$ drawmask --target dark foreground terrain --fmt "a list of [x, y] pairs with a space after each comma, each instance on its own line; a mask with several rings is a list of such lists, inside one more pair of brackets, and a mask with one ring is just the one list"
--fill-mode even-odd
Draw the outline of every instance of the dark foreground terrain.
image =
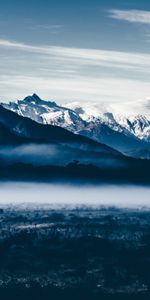
[[107, 208], [93, 209], [88, 208], [72, 209], [62, 209], [56, 210], [46, 207], [37, 209], [25, 208], [6, 207], [0, 209], [0, 299], [66, 299], [122, 299], [150, 299], [150, 212], [145, 210], [123, 210], [113, 208], [105, 209]]

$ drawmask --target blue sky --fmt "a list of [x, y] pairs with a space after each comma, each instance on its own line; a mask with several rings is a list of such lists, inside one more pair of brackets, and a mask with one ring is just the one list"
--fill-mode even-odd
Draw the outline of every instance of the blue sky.
[[118, 102], [135, 101], [139, 99], [144, 99], [150, 96], [149, 78], [150, 68], [150, 2], [146, 0], [85, 0], [76, 1], [68, 0], [28, 0], [24, 1], [14, 0], [0, 0], [0, 7], [0, 97], [2, 101], [13, 99], [21, 98], [34, 92], [38, 93], [42, 97], [50, 100], [55, 98], [58, 102], [77, 101], [91, 101]]

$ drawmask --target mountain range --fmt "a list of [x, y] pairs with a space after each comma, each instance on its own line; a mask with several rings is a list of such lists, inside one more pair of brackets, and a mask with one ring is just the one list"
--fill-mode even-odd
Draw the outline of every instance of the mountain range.
[[[57, 180], [66, 181], [79, 180], [90, 181], [123, 183], [150, 184], [149, 172], [150, 164], [150, 159], [142, 159], [130, 157], [125, 155], [116, 149], [98, 141], [92, 137], [91, 139], [87, 134], [80, 134], [76, 131], [76, 127], [83, 132], [83, 126], [87, 125], [85, 120], [79, 116], [82, 114], [81, 110], [77, 111], [67, 107], [58, 105], [54, 102], [48, 102], [41, 100], [36, 94], [26, 98], [20, 102], [0, 105], [0, 180], [48, 181]], [[105, 124], [102, 125], [103, 133], [107, 132], [110, 139], [120, 138], [122, 132], [117, 132], [118, 135], [113, 134], [115, 131]], [[148, 140], [144, 142], [134, 136], [132, 140], [148, 144]], [[56, 114], [60, 114], [60, 118], [54, 119], [50, 118]], [[124, 139], [128, 137], [124, 133]], [[58, 126], [57, 122], [62, 125]]]
[[[124, 154], [124, 155], [139, 158], [150, 158], [150, 126], [149, 101], [147, 101], [145, 105], [146, 109], [143, 113], [139, 101], [130, 113], [128, 106], [126, 106], [123, 113], [118, 110], [119, 105], [109, 105], [107, 108], [105, 104], [78, 103], [76, 102], [59, 105], [52, 101], [46, 101], [41, 99], [35, 94], [31, 95], [22, 100], [14, 101], [7, 103], [0, 103], [3, 107], [16, 113], [21, 116], [29, 118], [41, 124], [44, 124], [62, 127], [73, 133], [84, 136], [96, 141], [104, 144]], [[139, 110], [135, 109], [139, 106]]]

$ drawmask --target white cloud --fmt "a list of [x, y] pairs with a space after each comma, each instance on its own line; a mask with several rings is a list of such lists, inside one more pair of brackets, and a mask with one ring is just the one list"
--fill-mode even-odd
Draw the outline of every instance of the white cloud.
[[39, 29], [37, 28], [42, 29], [59, 29], [64, 27], [64, 25], [58, 24], [36, 24], [32, 26], [32, 29]]
[[60, 33], [61, 31], [64, 27], [64, 25], [58, 24], [32, 24], [34, 25], [30, 25], [30, 29], [37, 31], [49, 31], [49, 33], [56, 34]]
[[150, 11], [138, 10], [125, 10], [111, 9], [113, 10], [109, 10], [109, 16], [114, 19], [119, 20], [125, 21], [133, 23], [137, 23], [150, 24]]
[[76, 65], [87, 65], [100, 66], [116, 68], [130, 69], [134, 69], [137, 71], [150, 72], [150, 55], [143, 53], [134, 53], [114, 51], [103, 50], [89, 49], [77, 48], [73, 48], [53, 46], [47, 46], [30, 45], [13, 41], [6, 40], [0, 39], [0, 48], [11, 49], [27, 52], [34, 53], [51, 57], [55, 57], [53, 58], [66, 61], [71, 64], [72, 63]]
[[19, 76], [6, 76], [0, 75], [0, 79], [1, 101], [5, 100], [6, 90], [7, 92], [7, 100], [22, 98], [29, 94], [35, 92], [42, 97], [46, 99], [52, 100], [53, 99], [60, 102], [81, 100], [79, 101], [89, 101], [116, 102], [123, 103], [129, 101], [136, 101], [139, 99], [145, 99], [149, 94], [149, 82], [144, 82], [142, 83], [135, 80], [130, 80], [110, 77], [108, 78], [100, 78], [82, 77], [78, 76], [71, 78], [61, 78], [45, 77]]
[[135, 101], [138, 99], [143, 99], [148, 97], [150, 93], [150, 89], [148, 80], [150, 71], [150, 55], [142, 53], [131, 53], [115, 51], [88, 49], [73, 48], [50, 46], [46, 46], [30, 45], [13, 41], [5, 40], [0, 39], [0, 48], [1, 52], [0, 67], [1, 71], [0, 76], [0, 100], [5, 101], [24, 97], [35, 92], [45, 99], [53, 99], [61, 102], [79, 100], [117, 102]]

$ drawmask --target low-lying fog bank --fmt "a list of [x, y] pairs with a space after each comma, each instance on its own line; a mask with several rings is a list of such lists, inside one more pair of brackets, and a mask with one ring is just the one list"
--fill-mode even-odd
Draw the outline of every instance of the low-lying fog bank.
[[134, 208], [143, 207], [150, 208], [150, 188], [146, 187], [134, 186], [123, 186], [109, 185], [93, 186], [85, 185], [81, 186], [73, 185], [49, 184], [17, 183], [8, 182], [6, 183], [0, 183], [0, 206], [17, 205], [22, 205], [29, 206], [31, 207], [34, 203], [34, 207], [42, 207], [44, 204], [52, 208], [63, 207], [74, 207], [91, 206], [95, 207], [100, 206], [114, 206], [126, 208]]

